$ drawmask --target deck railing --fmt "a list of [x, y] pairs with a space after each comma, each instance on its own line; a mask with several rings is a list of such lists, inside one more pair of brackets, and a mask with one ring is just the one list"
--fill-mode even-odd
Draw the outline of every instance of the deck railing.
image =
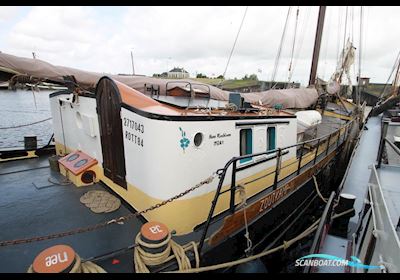
[[[342, 138], [342, 144], [347, 138], [355, 119], [352, 120], [330, 133], [317, 138], [298, 143], [292, 145], [263, 152], [240, 156], [234, 157], [225, 164], [225, 166], [217, 171], [219, 178], [219, 182], [211, 206], [199, 244], [199, 252], [201, 252], [219, 197], [221, 195], [227, 192], [230, 192], [230, 201], [228, 210], [233, 214], [235, 211], [235, 197], [237, 173], [244, 170], [261, 164], [271, 160], [276, 159], [277, 164], [275, 170], [267, 175], [275, 174], [274, 175], [273, 191], [276, 189], [278, 184], [280, 171], [286, 167], [281, 166], [282, 155], [283, 156], [289, 153], [289, 149], [296, 147], [300, 147], [301, 149], [299, 159], [293, 163], [298, 163], [296, 171], [295, 170], [296, 175], [300, 175], [301, 169], [306, 166], [301, 166], [303, 158], [303, 152], [305, 145], [317, 142], [313, 161], [312, 165], [315, 165], [320, 151], [320, 147], [325, 141], [327, 144], [325, 154], [321, 153], [323, 159], [328, 155], [329, 149], [334, 146], [338, 147], [340, 143], [340, 138]], [[237, 162], [243, 159], [262, 156], [268, 156], [261, 160], [238, 167]], [[229, 188], [221, 192], [228, 170], [232, 165], [231, 183]], [[335, 143], [331, 143], [331, 139], [337, 135], [338, 140]], [[344, 133], [340, 132], [344, 129]], [[313, 152], [311, 149], [309, 153]]]
[[387, 138], [387, 132], [389, 125], [389, 120], [384, 120], [382, 126], [381, 136], [380, 143], [378, 151], [377, 162], [377, 168], [380, 168], [381, 166], [385, 143], [389, 144], [389, 146], [393, 149], [396, 154], [400, 156], [400, 149], [391, 141]]
[[[320, 219], [316, 233], [315, 233], [313, 241], [309, 254], [315, 254], [319, 253], [321, 245], [322, 242], [326, 235], [330, 225], [333, 212], [335, 193], [333, 190], [325, 207], [322, 215]], [[315, 272], [312, 270], [316, 267], [309, 266], [306, 266], [303, 271], [303, 273], [308, 273]]]

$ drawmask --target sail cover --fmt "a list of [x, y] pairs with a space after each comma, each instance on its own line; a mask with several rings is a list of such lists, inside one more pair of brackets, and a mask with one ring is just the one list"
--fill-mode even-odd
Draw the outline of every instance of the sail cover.
[[[145, 84], [148, 85], [160, 86], [160, 95], [166, 95], [167, 88], [180, 87], [187, 91], [187, 83], [192, 83], [194, 88], [209, 89], [210, 94], [210, 98], [225, 101], [229, 101], [229, 92], [207, 84], [188, 79], [173, 80], [141, 76], [133, 76], [115, 75], [103, 73], [86, 71], [68, 67], [60, 66], [55, 66], [40, 59], [24, 58], [0, 52], [0, 72], [17, 73], [31, 76], [47, 80], [52, 82], [63, 83], [64, 79], [63, 76], [74, 76], [79, 85], [86, 88], [94, 88], [101, 77], [106, 75], [131, 87], [145, 94]], [[281, 104], [283, 108], [308, 108], [316, 102], [318, 97], [317, 91], [313, 88], [301, 88], [297, 89], [269, 90], [259, 92], [241, 93], [245, 101], [254, 104], [272, 107], [277, 104]]]

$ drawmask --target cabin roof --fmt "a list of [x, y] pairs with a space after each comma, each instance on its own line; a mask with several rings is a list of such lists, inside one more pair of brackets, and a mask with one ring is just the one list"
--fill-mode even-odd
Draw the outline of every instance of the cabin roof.
[[[233, 111], [225, 108], [226, 102], [210, 99], [211, 104], [208, 104], [209, 106], [216, 105], [215, 109], [210, 110], [203, 110], [208, 101], [206, 98], [196, 99], [196, 103], [186, 108], [183, 104], [189, 103], [189, 98], [179, 100], [180, 105], [176, 103], [172, 103], [164, 97], [160, 98], [161, 96], [156, 100], [118, 81], [114, 81], [116, 84], [121, 95], [122, 102], [128, 106], [122, 106], [152, 114], [170, 116], [203, 116], [208, 117], [212, 116], [216, 117], [223, 116], [242, 118], [240, 117], [252, 118], [250, 117], [259, 118], [272, 118], [276, 117], [279, 118], [286, 117], [288, 118], [295, 117], [295, 115], [283, 110], [276, 110], [272, 108], [268, 108], [263, 106], [252, 105], [253, 108], [258, 109], [251, 112], [243, 112]], [[172, 97], [176, 100], [180, 98]]]

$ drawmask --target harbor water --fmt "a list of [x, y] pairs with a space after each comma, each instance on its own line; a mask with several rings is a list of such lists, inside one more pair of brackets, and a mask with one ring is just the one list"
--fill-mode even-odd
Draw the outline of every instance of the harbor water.
[[[9, 90], [0, 90], [0, 151], [5, 150], [9, 150], [24, 149], [24, 136], [37, 136], [38, 143], [38, 147], [42, 147], [48, 143], [53, 133], [52, 123], [49, 102], [49, 94], [55, 91], [53, 90], [45, 90], [35, 91], [19, 89], [15, 91]], [[29, 124], [34, 123], [36, 124], [29, 125]]]

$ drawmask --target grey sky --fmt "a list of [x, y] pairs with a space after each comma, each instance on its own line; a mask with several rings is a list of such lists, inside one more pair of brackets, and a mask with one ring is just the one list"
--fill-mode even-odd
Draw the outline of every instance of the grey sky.
[[[246, 7], [235, 7], [1, 7], [0, 12], [1, 36], [0, 51], [20, 56], [31, 57], [32, 51], [36, 52], [37, 57], [54, 64], [101, 72], [116, 73], [131, 73], [130, 51], [133, 49], [136, 73], [150, 75], [163, 72], [174, 66], [184, 67], [193, 76], [201, 72], [209, 76], [222, 74]], [[256, 73], [260, 79], [266, 80], [270, 79], [286, 16], [289, 7], [260, 7], [250, 6], [226, 75], [229, 78], [242, 77], [246, 74]], [[400, 37], [396, 31], [399, 24], [400, 7], [364, 7], [362, 75], [370, 77], [375, 82], [385, 82], [389, 74], [399, 50]], [[318, 7], [301, 6], [299, 10], [299, 16], [294, 59], [294, 71], [292, 80], [307, 83], [308, 81], [318, 11]], [[327, 11], [321, 51], [318, 75], [327, 80], [335, 69], [337, 56], [343, 45], [346, 7], [327, 7]], [[277, 76], [277, 80], [287, 80], [290, 55], [295, 27], [295, 17], [297, 6], [293, 6]], [[356, 67], [351, 68], [354, 76], [354, 70], [358, 71], [359, 25], [360, 7], [348, 7], [347, 31], [357, 48]]]

